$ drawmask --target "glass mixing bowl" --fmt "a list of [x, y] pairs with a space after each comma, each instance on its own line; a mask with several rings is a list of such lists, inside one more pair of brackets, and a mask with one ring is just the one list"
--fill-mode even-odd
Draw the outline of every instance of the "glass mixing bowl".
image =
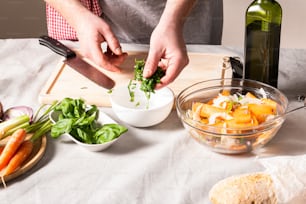
[[[185, 128], [194, 139], [201, 144], [206, 146], [216, 152], [228, 154], [235, 154], [249, 152], [263, 146], [271, 140], [276, 134], [285, 120], [285, 115], [288, 105], [288, 99], [281, 91], [271, 86], [254, 80], [238, 79], [216, 79], [199, 82], [188, 87], [179, 93], [176, 99], [176, 108], [178, 115], [182, 122]], [[264, 122], [251, 127], [239, 127], [215, 126], [207, 124], [204, 124], [190, 116], [190, 110], [192, 110], [192, 103], [199, 102], [206, 103], [217, 97], [222, 91], [226, 91], [231, 94], [245, 94], [249, 92], [258, 98], [266, 98], [271, 99], [276, 102], [276, 115]]]

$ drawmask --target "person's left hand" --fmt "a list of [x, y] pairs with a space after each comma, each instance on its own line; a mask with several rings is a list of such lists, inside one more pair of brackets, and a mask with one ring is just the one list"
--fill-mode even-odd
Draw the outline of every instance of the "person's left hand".
[[152, 33], [150, 41], [150, 47], [148, 56], [146, 60], [143, 76], [148, 79], [152, 75], [153, 75], [157, 68], [159, 66], [166, 71], [165, 76], [161, 78], [161, 83], [157, 84], [155, 88], [159, 89], [166, 86], [170, 83], [173, 82], [183, 69], [189, 62], [186, 46], [183, 38], [182, 29], [184, 29], [180, 26], [170, 25], [165, 25], [160, 22], [157, 26]]

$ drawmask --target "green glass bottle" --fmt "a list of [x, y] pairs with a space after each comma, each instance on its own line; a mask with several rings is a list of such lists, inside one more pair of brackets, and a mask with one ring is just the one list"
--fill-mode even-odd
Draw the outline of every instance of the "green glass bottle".
[[280, 39], [282, 16], [282, 9], [279, 3], [274, 0], [254, 0], [248, 8], [246, 12], [246, 16], [245, 45], [245, 59], [244, 78], [248, 79], [252, 79], [266, 83], [271, 85], [277, 88], [278, 80], [279, 54], [280, 46]]

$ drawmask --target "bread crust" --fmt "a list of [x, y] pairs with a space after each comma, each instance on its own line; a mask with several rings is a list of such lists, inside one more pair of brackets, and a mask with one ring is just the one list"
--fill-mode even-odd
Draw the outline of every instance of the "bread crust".
[[259, 173], [246, 174], [229, 177], [220, 181], [213, 186], [209, 193], [209, 198], [212, 204], [277, 204], [277, 199], [274, 186], [273, 181], [270, 175], [266, 173], [259, 172]]

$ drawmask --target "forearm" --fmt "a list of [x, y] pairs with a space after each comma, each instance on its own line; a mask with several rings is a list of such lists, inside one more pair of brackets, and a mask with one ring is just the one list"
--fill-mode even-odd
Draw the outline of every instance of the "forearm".
[[177, 26], [182, 27], [185, 22], [187, 17], [190, 13], [192, 9], [195, 4], [196, 0], [167, 0], [167, 2], [165, 8], [161, 17], [160, 21], [168, 26], [170, 25], [173, 26]]

